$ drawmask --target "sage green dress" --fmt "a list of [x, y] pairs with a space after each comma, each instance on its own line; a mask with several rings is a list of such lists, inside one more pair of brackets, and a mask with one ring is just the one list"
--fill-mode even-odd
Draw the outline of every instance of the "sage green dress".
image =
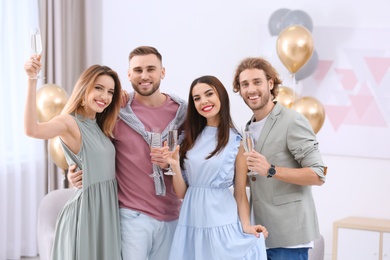
[[117, 184], [115, 176], [115, 149], [110, 139], [104, 135], [95, 120], [82, 118], [78, 115], [75, 119], [81, 132], [82, 140], [81, 148], [79, 153], [75, 154], [61, 141], [64, 154], [69, 165], [76, 164], [83, 170], [83, 189], [77, 189], [72, 197], [66, 204], [58, 217], [57, 222], [52, 255], [52, 259], [77, 260], [110, 260], [121, 259], [120, 232], [119, 211], [117, 193]]

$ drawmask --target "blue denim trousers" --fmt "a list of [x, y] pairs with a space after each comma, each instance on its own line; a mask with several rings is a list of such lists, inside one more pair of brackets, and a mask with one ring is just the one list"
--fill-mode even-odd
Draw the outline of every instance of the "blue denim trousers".
[[308, 249], [310, 248], [273, 248], [271, 249], [267, 249], [267, 259], [270, 260], [308, 260]]
[[142, 259], [155, 260], [168, 259], [175, 230], [177, 224], [177, 220], [169, 222], [159, 221], [149, 216], [136, 211], [124, 208], [120, 208], [121, 233], [122, 245], [122, 256], [123, 260], [138, 260]]

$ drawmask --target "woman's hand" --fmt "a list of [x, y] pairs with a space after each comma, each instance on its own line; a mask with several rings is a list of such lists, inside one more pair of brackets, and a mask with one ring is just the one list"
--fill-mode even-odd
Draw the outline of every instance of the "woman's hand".
[[168, 164], [172, 166], [180, 164], [179, 163], [179, 153], [180, 147], [181, 146], [177, 145], [174, 151], [169, 151], [169, 148], [166, 141], [165, 140], [163, 150], [162, 152], [164, 161]]
[[41, 57], [40, 55], [32, 55], [25, 63], [24, 68], [28, 77], [31, 79], [32, 79], [36, 78], [38, 74], [41, 69], [42, 65], [40, 61]]
[[256, 237], [260, 237], [260, 233], [263, 233], [265, 239], [266, 238], [268, 237], [268, 232], [266, 228], [264, 226], [260, 225], [249, 225], [247, 226], [243, 226], [243, 229], [244, 233], [251, 234], [255, 235]]

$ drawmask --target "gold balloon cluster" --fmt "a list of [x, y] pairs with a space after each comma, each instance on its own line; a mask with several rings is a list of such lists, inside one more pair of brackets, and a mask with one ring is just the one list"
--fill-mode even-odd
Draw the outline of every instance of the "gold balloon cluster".
[[290, 88], [283, 86], [279, 88], [279, 93], [276, 99], [274, 99], [284, 106], [292, 109], [302, 114], [307, 118], [311, 125], [313, 129], [314, 133], [318, 133], [322, 126], [324, 122], [325, 118], [325, 110], [323, 106], [319, 100], [315, 98], [307, 96], [299, 98], [297, 94]]
[[[311, 58], [314, 52], [314, 44], [311, 33], [308, 29], [301, 25], [296, 24], [284, 28], [279, 34], [276, 45], [277, 53], [279, 58], [283, 64], [293, 76], [295, 81], [295, 73], [299, 71]], [[315, 98], [306, 96], [299, 98], [297, 94], [290, 88], [283, 86], [279, 88], [279, 93], [276, 99], [279, 102], [284, 106], [292, 109], [302, 114], [307, 118], [316, 134], [321, 128], [325, 119], [325, 111], [320, 101]]]
[[[57, 85], [53, 84], [46, 84], [37, 90], [36, 100], [37, 98], [37, 114], [39, 122], [46, 122], [50, 120], [57, 115], [60, 114], [66, 103], [68, 99], [68, 96], [65, 90]], [[48, 145], [48, 150], [51, 158], [56, 165], [60, 168], [64, 170], [68, 169], [68, 165], [62, 150], [59, 137], [58, 136], [49, 140]]]

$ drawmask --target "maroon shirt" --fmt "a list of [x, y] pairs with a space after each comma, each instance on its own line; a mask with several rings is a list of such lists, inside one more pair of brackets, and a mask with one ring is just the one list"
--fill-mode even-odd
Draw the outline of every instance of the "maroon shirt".
[[[148, 176], [152, 173], [152, 164], [150, 160], [150, 148], [142, 136], [141, 136], [120, 119], [116, 124], [113, 132], [114, 136], [113, 142], [116, 149], [116, 176], [118, 183], [118, 192], [119, 206], [140, 212], [150, 216], [160, 221], [172, 221], [178, 219], [181, 201], [176, 195], [173, 189], [172, 180], [172, 176], [164, 176], [166, 188], [166, 196], [159, 196], [155, 194], [154, 179]], [[131, 106], [132, 110], [144, 125], [147, 131], [151, 131], [151, 127], [158, 127], [162, 130], [174, 119], [179, 105], [168, 97], [167, 101], [160, 107], [151, 108], [143, 105], [134, 100], [132, 101]]]

